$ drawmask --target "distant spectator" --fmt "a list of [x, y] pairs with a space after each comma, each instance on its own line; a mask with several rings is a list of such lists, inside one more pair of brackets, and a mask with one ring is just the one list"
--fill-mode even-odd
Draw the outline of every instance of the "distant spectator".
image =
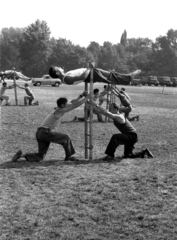
[[10, 105], [10, 97], [6, 95], [5, 96], [5, 92], [7, 89], [11, 89], [15, 87], [13, 86], [15, 85], [7, 86], [7, 84], [8, 83], [4, 82], [3, 81], [2, 86], [0, 90], [0, 103], [2, 103], [4, 99], [6, 102], [5, 106], [6, 105]]
[[[35, 98], [35, 97], [28, 84], [29, 83], [25, 83], [24, 86], [26, 87], [22, 87], [18, 85], [17, 85], [20, 89], [24, 89], [27, 95], [28, 96], [24, 96], [24, 105], [28, 105], [28, 101], [29, 103], [29, 105], [34, 105], [32, 103]], [[36, 103], [35, 105], [37, 105]]]
[[[85, 119], [85, 115], [84, 117], [79, 117], [75, 116], [73, 120], [74, 121], [79, 121], [83, 122], [88, 119], [90, 116], [90, 108], [89, 99], [87, 102], [87, 109], [85, 106], [84, 111], [87, 111], [87, 119]], [[99, 89], [95, 88], [97, 89], [94, 89], [93, 94], [94, 95], [93, 98], [95, 102], [99, 97]], [[103, 122], [102, 115], [96, 111], [96, 113], [93, 107], [93, 113], [97, 115], [98, 122]]]
[[[111, 90], [108, 85], [104, 85], [104, 89], [101, 93], [100, 91], [99, 98], [99, 105], [100, 107], [103, 103], [104, 102], [105, 102], [109, 103], [109, 101], [107, 97], [107, 93], [108, 95]], [[106, 94], [106, 98], [105, 96]]]

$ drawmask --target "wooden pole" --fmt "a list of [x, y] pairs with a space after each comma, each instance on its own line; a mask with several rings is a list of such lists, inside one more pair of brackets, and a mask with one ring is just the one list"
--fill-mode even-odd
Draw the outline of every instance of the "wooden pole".
[[[93, 156], [93, 107], [90, 103], [88, 107], [88, 103], [86, 101], [85, 106], [85, 159], [87, 159], [92, 160]], [[90, 72], [90, 93], [93, 93], [93, 72], [94, 64], [92, 63], [89, 64]], [[89, 110], [90, 116], [88, 121], [87, 119], [87, 109], [89, 106]], [[85, 91], [88, 92], [88, 83], [85, 83]], [[91, 97], [90, 95], [90, 101], [91, 99], [92, 95]], [[88, 155], [88, 151], [89, 149], [89, 153]]]
[[18, 105], [17, 91], [16, 84], [16, 77], [15, 68], [13, 68], [14, 74], [13, 79], [14, 87], [15, 101], [16, 105]]
[[[90, 131], [89, 140], [89, 145], [90, 149], [89, 154], [89, 160], [92, 160], [93, 156], [93, 108], [92, 104], [89, 105], [90, 111], [90, 120], [89, 129], [90, 127], [89, 131], [90, 129], [89, 133]], [[93, 65], [90, 65], [91, 70], [90, 79], [90, 92], [92, 95], [93, 91]], [[91, 97], [92, 97], [90, 94], [90, 99], [91, 101]]]
[[[88, 159], [88, 125], [87, 116], [87, 112], [88, 102], [85, 102], [85, 109], [84, 113], [85, 121], [85, 159]], [[89, 93], [88, 92], [88, 84], [89, 83], [85, 82], [85, 92]]]

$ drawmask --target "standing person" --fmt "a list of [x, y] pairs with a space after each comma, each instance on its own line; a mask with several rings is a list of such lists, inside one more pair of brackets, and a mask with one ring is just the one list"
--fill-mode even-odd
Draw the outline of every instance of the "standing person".
[[22, 87], [18, 85], [16, 86], [20, 88], [20, 89], [24, 89], [27, 95], [28, 96], [24, 96], [24, 105], [27, 106], [28, 105], [28, 101], [29, 101], [29, 105], [32, 105], [32, 101], [36, 98], [35, 97], [33, 93], [28, 84], [29, 83], [25, 83], [24, 86], [25, 87]]
[[14, 87], [14, 85], [9, 86], [8, 87], [6, 82], [5, 81], [4, 83], [3, 81], [2, 86], [0, 90], [0, 102], [1, 104], [4, 99], [6, 102], [5, 106], [6, 105], [10, 105], [10, 97], [6, 95], [5, 96], [5, 91], [8, 89], [13, 89]]
[[107, 97], [104, 96], [110, 93], [109, 92], [112, 90], [108, 88], [110, 87], [108, 85], [104, 85], [104, 89], [101, 93], [100, 91], [99, 98], [99, 106], [101, 106], [102, 105], [104, 101], [108, 103], [106, 104], [109, 104], [109, 101]]
[[[85, 119], [85, 115], [84, 117], [79, 117], [75, 116], [73, 120], [73, 121], [77, 121], [84, 122], [85, 120], [89, 120], [88, 119], [90, 116], [90, 105], [89, 101], [87, 101], [87, 105], [84, 109], [84, 111], [88, 112], [86, 113], [87, 119]], [[95, 102], [99, 97], [99, 88], [98, 90], [97, 88], [93, 90], [93, 98]], [[96, 113], [93, 107], [93, 113], [97, 115], [98, 122], [103, 122], [102, 115], [96, 111]]]
[[108, 117], [112, 119], [116, 128], [121, 132], [119, 133], [113, 134], [107, 147], [105, 152], [106, 156], [103, 160], [113, 160], [115, 157], [115, 152], [118, 146], [120, 145], [124, 145], [124, 153], [123, 158], [143, 158], [147, 155], [148, 157], [153, 158], [153, 154], [147, 149], [141, 151], [136, 153], [133, 153], [134, 146], [135, 144], [138, 140], [138, 136], [136, 130], [127, 118], [123, 117], [125, 116], [119, 112], [118, 106], [114, 103], [110, 104], [110, 106], [109, 110], [105, 110], [105, 109], [97, 105], [95, 101], [91, 100], [91, 104], [96, 107], [99, 112]]
[[64, 148], [65, 154], [65, 161], [71, 160], [75, 160], [73, 156], [72, 158], [71, 156], [76, 153], [69, 135], [58, 131], [56, 131], [57, 126], [64, 114], [80, 106], [87, 101], [90, 96], [88, 94], [87, 97], [85, 91], [84, 93], [81, 94], [79, 99], [78, 99], [72, 103], [66, 103], [68, 102], [67, 98], [60, 97], [57, 101], [57, 107], [52, 110], [48, 116], [44, 119], [42, 123], [37, 130], [36, 134], [36, 138], [38, 145], [38, 153], [29, 153], [23, 154], [21, 150], [17, 151], [17, 152], [12, 159], [13, 162], [16, 162], [18, 159], [23, 158], [30, 162], [38, 162], [44, 159], [45, 155], [46, 155], [50, 145], [50, 143], [54, 143], [59, 144]]
[[123, 87], [120, 91], [117, 87], [113, 87], [113, 90], [112, 90], [115, 95], [119, 98], [121, 105], [120, 103], [119, 111], [124, 113], [125, 114], [125, 118], [129, 119], [129, 121], [134, 121], [136, 119], [138, 121], [139, 121], [139, 117], [138, 115], [131, 118], [130, 119], [129, 115], [132, 110], [132, 106], [133, 107], [130, 101], [131, 100], [130, 96], [126, 93], [124, 88]]

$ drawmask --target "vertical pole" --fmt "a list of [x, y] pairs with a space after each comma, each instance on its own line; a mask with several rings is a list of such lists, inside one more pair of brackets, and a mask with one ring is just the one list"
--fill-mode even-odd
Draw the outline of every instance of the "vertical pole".
[[17, 92], [16, 83], [16, 79], [15, 68], [13, 68], [14, 74], [13, 78], [14, 86], [15, 102], [17, 106], [18, 104]]
[[[111, 100], [111, 95], [109, 91], [107, 94], [107, 95], [106, 109], [109, 109], [109, 107]], [[108, 117], [106, 115], [105, 120], [106, 123], [108, 121]], [[112, 85], [110, 87], [110, 84], [108, 84], [108, 89], [110, 89]]]
[[[85, 105], [85, 109], [86, 109], [89, 107], [90, 118], [91, 119], [87, 120], [87, 110], [85, 112], [85, 158], [91, 160], [92, 160], [93, 156], [93, 107], [90, 103], [88, 107], [88, 103], [86, 101]], [[94, 64], [90, 63], [89, 68], [90, 66], [90, 93], [92, 94], [93, 92], [93, 70]], [[88, 83], [85, 83], [85, 91], [88, 92]], [[91, 97], [93, 96], [90, 96], [90, 101], [91, 99]], [[88, 151], [89, 149], [89, 153], [88, 155]]]
[[[89, 133], [90, 133], [89, 138], [89, 145], [90, 149], [89, 154], [89, 160], [92, 160], [93, 156], [93, 108], [92, 104], [89, 105], [90, 111], [90, 118]], [[90, 101], [92, 96], [93, 90], [93, 66], [91, 66], [90, 82], [90, 91], [91, 95], [90, 96]]]
[[164, 89], [165, 85], [163, 85], [162, 94], [164, 93]]
[[[84, 113], [85, 121], [85, 159], [88, 159], [88, 127], [87, 114], [87, 110], [88, 104], [89, 103], [85, 102], [85, 109]], [[89, 83], [85, 82], [85, 92], [88, 92], [88, 84]]]

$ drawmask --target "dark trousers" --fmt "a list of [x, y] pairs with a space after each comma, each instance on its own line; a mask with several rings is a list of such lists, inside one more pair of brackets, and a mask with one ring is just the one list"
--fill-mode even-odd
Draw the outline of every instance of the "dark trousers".
[[121, 134], [114, 134], [111, 138], [109, 143], [106, 149], [105, 154], [109, 155], [110, 157], [114, 157], [114, 152], [115, 154], [116, 148], [120, 145], [124, 145], [124, 156], [127, 157], [133, 153], [134, 145], [138, 140], [138, 137], [136, 133], [129, 133], [125, 134], [119, 133]]
[[50, 144], [50, 143], [54, 143], [62, 145], [65, 151], [66, 157], [69, 157], [75, 153], [75, 149], [74, 148], [71, 140], [69, 136], [69, 135], [53, 131], [49, 130], [51, 129], [46, 129], [41, 127], [41, 128], [38, 129], [36, 133], [36, 139], [38, 143], [38, 153], [27, 153], [25, 156], [28, 162], [29, 161], [38, 161], [42, 160], [45, 156], [49, 148]]

